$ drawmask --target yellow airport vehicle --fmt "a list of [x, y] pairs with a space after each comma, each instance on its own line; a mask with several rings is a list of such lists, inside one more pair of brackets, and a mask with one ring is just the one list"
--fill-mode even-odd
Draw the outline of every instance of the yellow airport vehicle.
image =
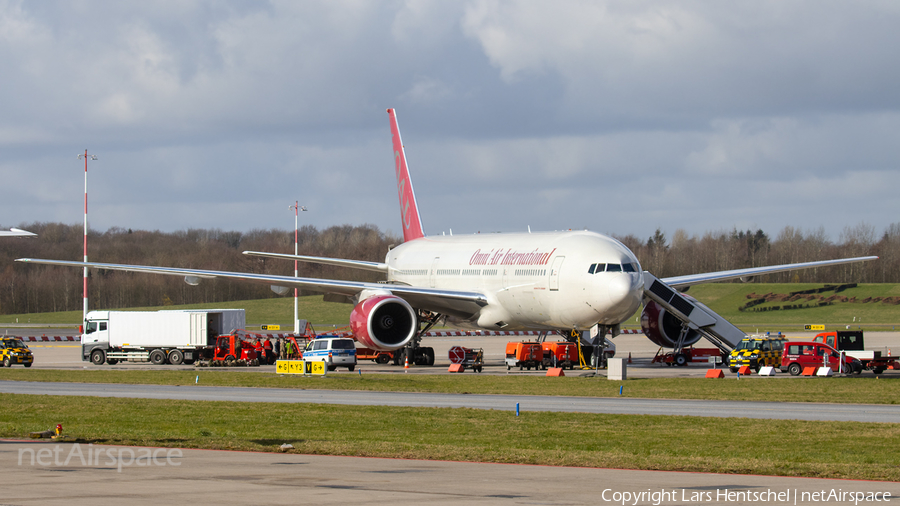
[[21, 364], [29, 368], [33, 362], [33, 354], [20, 338], [14, 337], [5, 337], [0, 339], [0, 358], [4, 367], [10, 367], [14, 364]]
[[774, 335], [756, 336], [751, 336], [742, 340], [729, 355], [729, 367], [732, 372], [737, 372], [741, 366], [748, 366], [757, 372], [764, 366], [780, 367], [784, 345], [786, 341], [785, 337], [779, 333]]

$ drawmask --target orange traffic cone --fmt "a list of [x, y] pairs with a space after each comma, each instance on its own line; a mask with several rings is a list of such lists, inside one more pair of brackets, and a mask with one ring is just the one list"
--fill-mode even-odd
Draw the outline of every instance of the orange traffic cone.
[[627, 363], [630, 364], [632, 363], [632, 359], [631, 352], [629, 352], [628, 359]]
[[408, 370], [409, 368], [408, 355], [405, 354], [404, 357], [404, 370]]

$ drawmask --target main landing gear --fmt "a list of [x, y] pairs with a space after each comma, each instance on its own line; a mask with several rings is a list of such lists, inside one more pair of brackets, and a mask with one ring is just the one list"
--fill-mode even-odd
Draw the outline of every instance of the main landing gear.
[[420, 328], [410, 343], [405, 347], [394, 352], [393, 361], [394, 365], [404, 365], [409, 357], [409, 365], [433, 366], [435, 361], [435, 355], [432, 347], [421, 346], [422, 337], [435, 325], [439, 322], [443, 315], [422, 310], [419, 310], [418, 323]]

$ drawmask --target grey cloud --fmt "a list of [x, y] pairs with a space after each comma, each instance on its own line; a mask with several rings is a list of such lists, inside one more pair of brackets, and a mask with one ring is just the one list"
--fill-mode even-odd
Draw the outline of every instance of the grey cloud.
[[[7, 227], [34, 221], [81, 222], [82, 167], [74, 156], [86, 147], [101, 157], [91, 169], [91, 224], [102, 230], [113, 226], [170, 230], [194, 227], [237, 229], [287, 227], [286, 204], [299, 199], [311, 209], [303, 218], [318, 226], [368, 222], [396, 231], [397, 207], [385, 107], [397, 108], [426, 229], [430, 232], [581, 228], [646, 237], [657, 227], [699, 234], [709, 230], [761, 227], [772, 235], [786, 224], [808, 229], [824, 227], [834, 240], [843, 228], [866, 220], [879, 231], [894, 221], [900, 159], [896, 55], [900, 9], [890, 2], [586, 2], [528, 3], [486, 1], [463, 2], [77, 2], [4, 3], [0, 8], [0, 63], [5, 70], [1, 106], [0, 223]], [[858, 206], [822, 206], [821, 194], [856, 199]]]

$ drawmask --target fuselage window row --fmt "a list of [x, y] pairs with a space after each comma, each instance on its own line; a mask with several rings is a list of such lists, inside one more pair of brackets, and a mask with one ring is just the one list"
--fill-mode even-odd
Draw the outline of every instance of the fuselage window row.
[[547, 271], [543, 269], [517, 269], [514, 274], [518, 276], [542, 276], [546, 275]]
[[[498, 275], [498, 269], [437, 269], [434, 274], [443, 276], [448, 275], [480, 276], [481, 275], [487, 276]], [[428, 276], [430, 271], [427, 269], [406, 269], [398, 271], [399, 275], [406, 276]], [[542, 276], [546, 271], [533, 271]], [[520, 274], [518, 270], [516, 274]]]

